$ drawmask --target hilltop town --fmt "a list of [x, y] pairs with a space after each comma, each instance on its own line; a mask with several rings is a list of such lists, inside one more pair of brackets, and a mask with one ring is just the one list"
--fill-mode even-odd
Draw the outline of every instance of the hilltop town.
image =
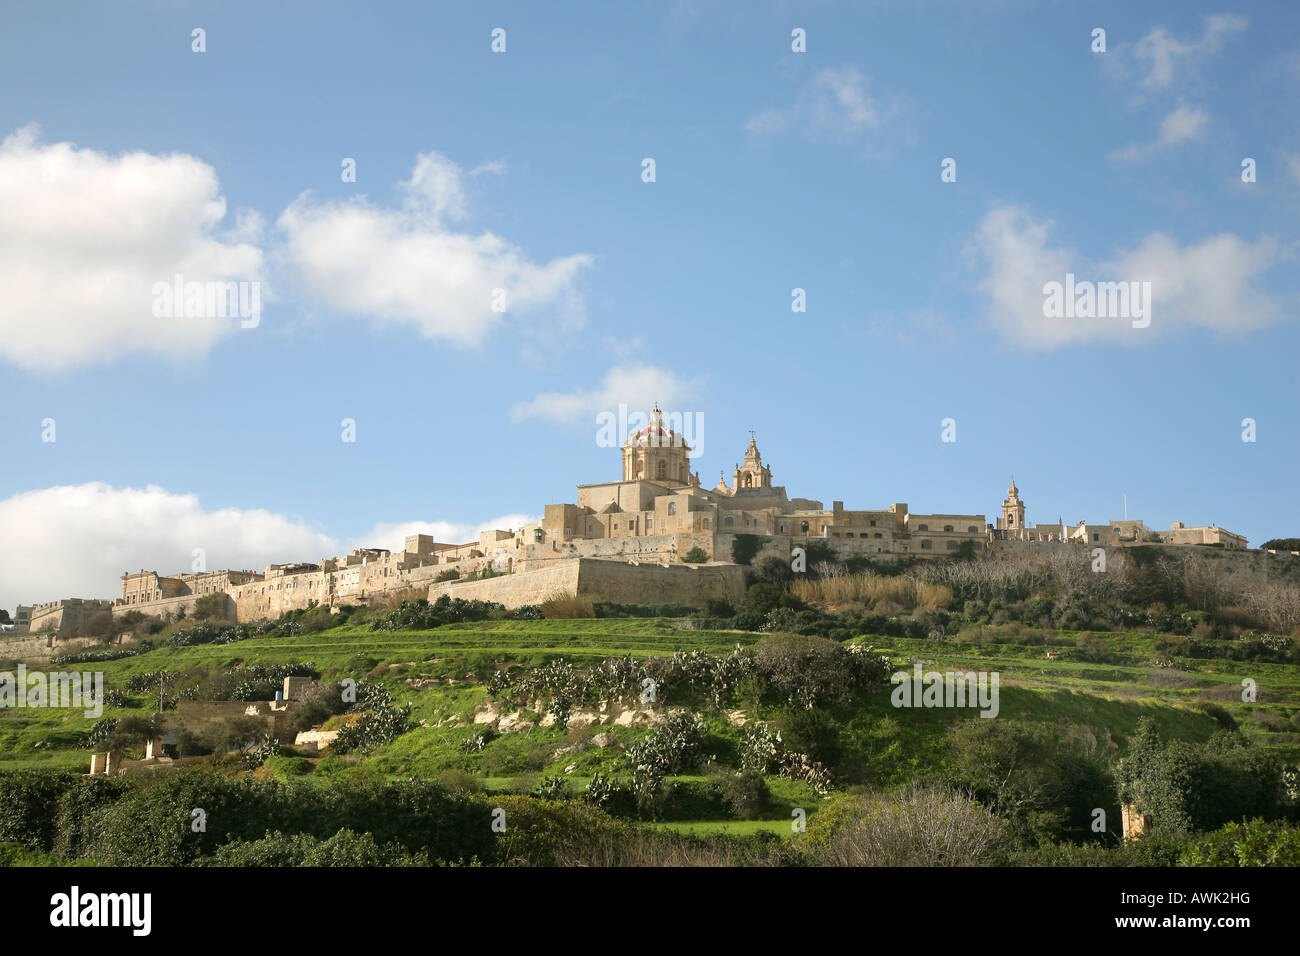
[[734, 559], [738, 539], [749, 541], [749, 562], [771, 556], [790, 557], [793, 548], [816, 538], [842, 556], [878, 560], [907, 556], [927, 557], [1026, 543], [1110, 548], [1152, 543], [1246, 549], [1246, 538], [1215, 525], [1189, 527], [1176, 521], [1168, 532], [1150, 529], [1140, 520], [1028, 524], [1026, 503], [1013, 479], [995, 523], [978, 513], [912, 513], [904, 502], [876, 510], [849, 510], [837, 499], [828, 510], [821, 501], [790, 496], [776, 483], [752, 436], [729, 485], [723, 477], [709, 490], [690, 469], [691, 448], [656, 405], [645, 427], [632, 430], [620, 449], [621, 478], [577, 486], [576, 503], [545, 505], [543, 519], [516, 529], [488, 529], [470, 543], [443, 543], [426, 534], [407, 535], [402, 552], [370, 547], [314, 562], [273, 563], [262, 570], [218, 570], [169, 574], [143, 569], [121, 575], [121, 595], [113, 600], [70, 598], [17, 608], [15, 633], [72, 633], [94, 615], [138, 613], [164, 619], [192, 613], [198, 600], [219, 595], [221, 617], [241, 623], [275, 619], [288, 610], [364, 603], [401, 589], [427, 588], [430, 601], [442, 594], [498, 602], [509, 608], [538, 603], [560, 593], [611, 602], [700, 604], [713, 597], [737, 602], [745, 590], [744, 567]]

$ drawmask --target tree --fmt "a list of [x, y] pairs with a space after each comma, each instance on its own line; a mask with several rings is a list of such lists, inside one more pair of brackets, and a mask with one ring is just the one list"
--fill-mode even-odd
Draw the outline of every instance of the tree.
[[1280, 550], [1291, 551], [1300, 550], [1300, 538], [1278, 538], [1268, 540], [1261, 545], [1261, 548], [1267, 550]]
[[220, 620], [225, 618], [225, 601], [226, 597], [224, 593], [213, 593], [198, 598], [195, 602], [193, 610], [194, 617], [199, 620], [215, 619]]
[[199, 739], [216, 753], [223, 753], [233, 750], [241, 752], [257, 745], [266, 730], [266, 720], [250, 715], [237, 715], [209, 725], [201, 730]]
[[685, 563], [694, 563], [692, 564], [706, 563], [709, 559], [708, 554], [700, 546], [694, 546], [680, 559]]
[[108, 740], [108, 749], [115, 750], [138, 746], [142, 748], [163, 735], [163, 721], [160, 714], [147, 717], [129, 716], [118, 719]]

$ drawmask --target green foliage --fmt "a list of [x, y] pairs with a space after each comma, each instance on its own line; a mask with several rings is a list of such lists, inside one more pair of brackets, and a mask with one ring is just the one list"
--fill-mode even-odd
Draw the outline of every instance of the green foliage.
[[709, 562], [709, 555], [704, 549], [698, 546], [694, 546], [681, 557], [681, 561], [692, 564], [700, 564]]
[[225, 593], [213, 593], [202, 596], [195, 601], [193, 613], [195, 618], [202, 620], [213, 619], [220, 619], [224, 618], [226, 597]]
[[370, 624], [371, 631], [424, 630], [455, 623], [486, 620], [495, 613], [500, 614], [505, 612], [504, 606], [498, 603], [457, 598], [453, 599], [444, 594], [431, 603], [425, 599], [402, 602], [397, 609]]
[[1103, 808], [1109, 820], [1119, 821], [1121, 812], [1115, 798], [1114, 783], [1104, 762], [1081, 749], [1056, 727], [1018, 724], [997, 720], [972, 719], [959, 723], [949, 734], [953, 756], [950, 783], [972, 795], [1008, 821], [1014, 833], [1025, 843], [1043, 843], [1064, 839], [1081, 840], [1096, 839], [1090, 828], [1094, 809]]
[[749, 566], [754, 556], [763, 548], [767, 537], [753, 534], [741, 533], [735, 535], [732, 542], [731, 559], [736, 564]]
[[774, 634], [759, 641], [755, 649], [757, 671], [788, 706], [809, 709], [823, 703], [848, 701], [855, 692], [873, 692], [885, 687], [892, 667], [887, 658], [857, 646], [848, 647], [823, 637], [782, 634]]
[[1183, 852], [1178, 861], [1180, 866], [1215, 867], [1300, 866], [1300, 829], [1278, 822], [1267, 822], [1257, 818], [1244, 824], [1230, 823], [1219, 830], [1200, 838]]
[[1230, 821], [1256, 816], [1271, 820], [1278, 815], [1282, 771], [1275, 757], [1254, 747], [1242, 735], [1220, 730], [1203, 746], [1180, 740], [1165, 742], [1149, 718], [1143, 718], [1124, 758], [1117, 764], [1116, 773], [1121, 803], [1136, 805], [1140, 812], [1151, 816], [1154, 829], [1172, 832], [1213, 830]]
[[427, 866], [429, 861], [426, 853], [409, 854], [397, 840], [380, 846], [371, 834], [342, 829], [324, 841], [308, 833], [286, 834], [277, 830], [268, 833], [260, 840], [232, 842], [221, 847], [210, 856], [195, 861], [197, 865], [215, 866], [310, 867], [394, 867]]
[[1300, 550], [1300, 538], [1274, 538], [1263, 543], [1260, 547], [1266, 550], [1293, 551]]

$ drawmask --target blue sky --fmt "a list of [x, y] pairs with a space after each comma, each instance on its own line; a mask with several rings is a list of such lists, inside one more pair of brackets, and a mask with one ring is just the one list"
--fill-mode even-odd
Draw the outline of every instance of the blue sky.
[[[457, 539], [575, 497], [574, 484], [618, 477], [618, 453], [595, 443], [597, 413], [656, 401], [705, 421], [699, 475], [709, 487], [740, 458], [752, 427], [776, 481], [794, 495], [870, 509], [905, 500], [913, 510], [996, 513], [1013, 473], [1035, 521], [1108, 521], [1128, 512], [1154, 526], [1218, 523], [1251, 539], [1296, 535], [1297, 213], [1300, 209], [1300, 9], [1289, 3], [770, 3], [410, 4], [138, 2], [6, 5], [0, 61], [0, 439], [0, 607], [67, 596], [113, 596], [122, 569], [188, 570], [195, 547], [213, 568], [312, 558], [359, 544], [392, 546], [417, 525]], [[261, 282], [260, 322], [151, 316], [147, 286], [182, 270], [187, 279]], [[1042, 283], [1079, 278], [1153, 283], [1152, 324], [1044, 317]], [[491, 312], [489, 291], [507, 288], [506, 312]], [[956, 182], [941, 182], [941, 160], [956, 159]], [[791, 312], [792, 289], [806, 290], [807, 312]], [[1093, 28], [1106, 30], [1106, 53], [1091, 51]], [[491, 52], [493, 28], [506, 30], [506, 52]], [[791, 51], [793, 29], [806, 30], [806, 53]], [[1242, 419], [1255, 419], [1257, 441], [1242, 442]], [[1256, 160], [1256, 182], [1241, 181], [1244, 157]], [[941, 442], [941, 420], [951, 417], [958, 440]], [[356, 421], [356, 442], [341, 441], [342, 419]], [[205, 30], [206, 53], [192, 52], [192, 29]], [[343, 159], [356, 160], [356, 182], [341, 181]]]

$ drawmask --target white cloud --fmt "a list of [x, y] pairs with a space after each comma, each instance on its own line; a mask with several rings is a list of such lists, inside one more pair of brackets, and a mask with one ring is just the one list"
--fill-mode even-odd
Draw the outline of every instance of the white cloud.
[[351, 548], [374, 547], [385, 548], [395, 552], [402, 551], [407, 535], [422, 534], [432, 535], [438, 544], [462, 544], [477, 541], [479, 532], [483, 530], [514, 530], [539, 520], [541, 516], [513, 513], [496, 517], [481, 523], [459, 522], [440, 520], [376, 523], [364, 536], [355, 540]]
[[205, 354], [219, 338], [240, 328], [238, 318], [155, 318], [152, 286], [182, 273], [186, 281], [262, 281], [263, 255], [257, 245], [260, 219], [244, 214], [228, 236], [217, 231], [227, 212], [214, 169], [194, 157], [182, 154], [158, 155], [140, 152], [112, 156], [69, 143], [39, 144], [39, 128], [28, 125], [0, 143], [0, 357], [29, 369], [54, 370], [81, 366], [138, 351], [182, 359]]
[[507, 163], [503, 160], [492, 160], [479, 164], [470, 171], [471, 176], [476, 177], [482, 174], [501, 175], [505, 175], [508, 170]]
[[666, 411], [687, 412], [681, 404], [693, 399], [699, 392], [699, 384], [681, 379], [672, 371], [655, 366], [634, 364], [613, 367], [604, 377], [599, 386], [591, 389], [539, 394], [529, 401], [517, 403], [512, 409], [511, 418], [516, 421], [537, 418], [566, 423], [592, 421], [601, 412], [617, 413], [620, 404], [626, 404], [631, 411], [647, 412], [656, 401]]
[[[968, 245], [968, 252], [987, 268], [979, 286], [989, 297], [989, 321], [1010, 344], [1030, 349], [1049, 349], [1069, 344], [1104, 341], [1138, 345], [1149, 343], [1169, 333], [1198, 327], [1225, 333], [1247, 332], [1279, 321], [1284, 315], [1274, 300], [1254, 287], [1254, 280], [1284, 258], [1278, 242], [1266, 236], [1252, 242], [1226, 232], [1187, 246], [1162, 233], [1149, 233], [1135, 249], [1115, 253], [1110, 259], [1089, 260], [1070, 248], [1048, 241], [1054, 223], [1034, 220], [1026, 208], [1002, 205], [989, 211]], [[1044, 314], [1044, 284], [1064, 281], [1069, 272], [1079, 281], [1150, 282], [1153, 302], [1150, 328], [1137, 329], [1126, 319], [1047, 318]]]
[[1129, 161], [1142, 159], [1164, 149], [1201, 138], [1209, 125], [1209, 113], [1198, 107], [1181, 104], [1162, 120], [1157, 138], [1154, 142], [1143, 144], [1132, 144], [1124, 148], [1113, 151], [1110, 155], [1111, 160]]
[[[565, 332], [585, 325], [585, 302], [576, 284], [581, 273], [593, 263], [592, 255], [576, 254], [537, 264], [518, 247], [489, 232], [473, 235], [452, 229], [449, 222], [466, 218], [466, 193], [460, 167], [438, 153], [420, 155], [409, 180], [401, 184], [401, 208], [380, 208], [364, 198], [345, 202], [320, 201], [305, 192], [281, 214], [278, 224], [285, 234], [284, 258], [312, 297], [340, 311], [413, 325], [423, 336], [476, 346], [494, 329], [520, 315], [546, 313], [558, 319]], [[494, 289], [505, 289], [505, 313], [493, 311]]]
[[1204, 17], [1202, 34], [1199, 38], [1185, 40], [1172, 36], [1165, 27], [1156, 27], [1136, 42], [1117, 46], [1106, 61], [1121, 78], [1135, 78], [1139, 93], [1152, 94], [1174, 89], [1195, 77], [1203, 61], [1220, 51], [1229, 37], [1246, 29], [1250, 22], [1245, 18], [1228, 14]]
[[300, 560], [313, 561], [340, 552], [339, 542], [296, 519], [263, 510], [228, 508], [211, 511], [203, 509], [196, 494], [173, 494], [157, 486], [118, 489], [100, 482], [59, 486], [21, 493], [0, 501], [0, 523], [9, 546], [0, 550], [0, 608], [68, 597], [112, 598], [120, 595], [120, 574], [142, 568], [167, 573], [190, 572], [195, 548], [204, 548], [207, 569], [262, 569], [266, 564]]
[[109, 598], [120, 596], [120, 574], [143, 569], [169, 574], [191, 572], [196, 548], [203, 549], [207, 569], [261, 570], [270, 563], [313, 562], [359, 547], [381, 547], [400, 552], [407, 534], [432, 534], [438, 543], [476, 542], [480, 529], [517, 529], [539, 517], [509, 513], [480, 523], [439, 520], [379, 523], [350, 543], [315, 529], [300, 519], [259, 509], [228, 508], [206, 511], [195, 494], [176, 494], [159, 487], [117, 488], [98, 482], [33, 490], [0, 501], [0, 525], [10, 546], [0, 550], [0, 606], [12, 611], [17, 604], [33, 604], [66, 597]]
[[846, 136], [878, 129], [902, 111], [896, 101], [884, 106], [868, 90], [868, 80], [853, 66], [821, 69], [797, 94], [795, 104], [789, 108], [768, 110], [750, 119], [745, 128], [753, 133], [777, 133], [791, 128], [810, 133], [826, 132], [837, 135]]

